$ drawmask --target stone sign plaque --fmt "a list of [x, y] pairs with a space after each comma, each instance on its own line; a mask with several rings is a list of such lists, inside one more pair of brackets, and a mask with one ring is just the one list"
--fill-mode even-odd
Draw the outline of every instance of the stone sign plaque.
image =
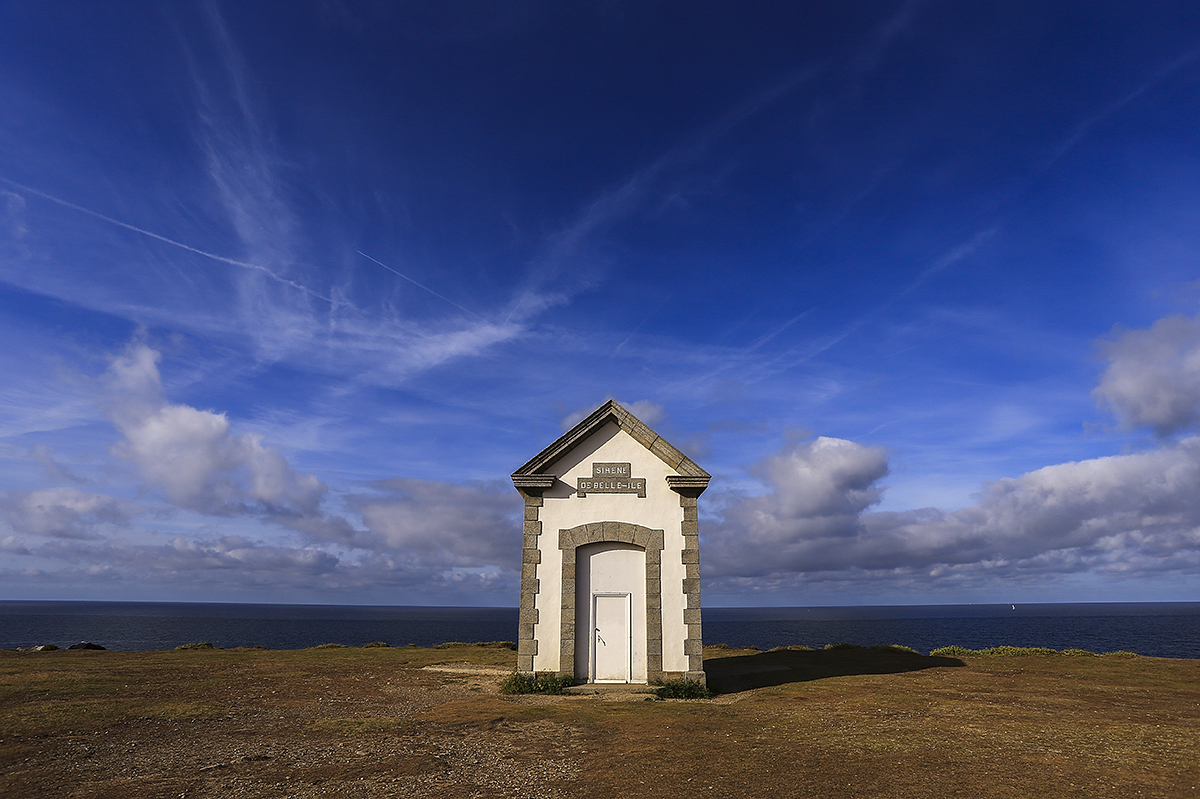
[[631, 476], [631, 463], [595, 462], [591, 465], [593, 474], [591, 478], [577, 478], [577, 496], [586, 497], [588, 493], [631, 493], [646, 498], [646, 482], [645, 478]]

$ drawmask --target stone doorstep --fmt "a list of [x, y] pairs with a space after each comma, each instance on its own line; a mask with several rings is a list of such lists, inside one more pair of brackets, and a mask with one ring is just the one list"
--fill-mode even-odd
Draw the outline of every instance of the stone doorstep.
[[642, 683], [587, 683], [564, 688], [565, 693], [586, 695], [591, 694], [609, 694], [616, 693], [639, 694], [653, 694], [657, 687]]

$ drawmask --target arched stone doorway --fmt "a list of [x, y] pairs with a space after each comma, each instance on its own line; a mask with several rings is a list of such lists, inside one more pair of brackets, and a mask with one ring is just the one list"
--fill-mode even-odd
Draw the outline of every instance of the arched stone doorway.
[[559, 547], [562, 552], [562, 598], [559, 672], [587, 682], [651, 682], [662, 678], [662, 619], [660, 577], [663, 531], [624, 522], [604, 521], [559, 531]]

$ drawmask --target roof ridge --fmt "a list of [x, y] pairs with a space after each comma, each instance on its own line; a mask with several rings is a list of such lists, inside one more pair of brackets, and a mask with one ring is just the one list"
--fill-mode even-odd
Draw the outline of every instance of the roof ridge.
[[512, 478], [536, 475], [563, 456], [594, 431], [609, 421], [615, 421], [620, 428], [681, 475], [699, 478], [710, 478], [709, 474], [614, 399], [609, 399], [513, 473]]

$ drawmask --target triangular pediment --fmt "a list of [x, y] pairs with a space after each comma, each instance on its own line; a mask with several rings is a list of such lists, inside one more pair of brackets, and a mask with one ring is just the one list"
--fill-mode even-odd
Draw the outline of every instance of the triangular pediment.
[[665, 463], [682, 478], [691, 478], [687, 480], [670, 479], [673, 484], [678, 480], [681, 484], [695, 482], [698, 486], [707, 485], [710, 475], [689, 458], [614, 400], [609, 400], [543, 450], [512, 474], [513, 483], [519, 486], [526, 483], [532, 485], [550, 476], [546, 473], [554, 463], [588, 439], [591, 435], [610, 422], [617, 424], [622, 430]]

